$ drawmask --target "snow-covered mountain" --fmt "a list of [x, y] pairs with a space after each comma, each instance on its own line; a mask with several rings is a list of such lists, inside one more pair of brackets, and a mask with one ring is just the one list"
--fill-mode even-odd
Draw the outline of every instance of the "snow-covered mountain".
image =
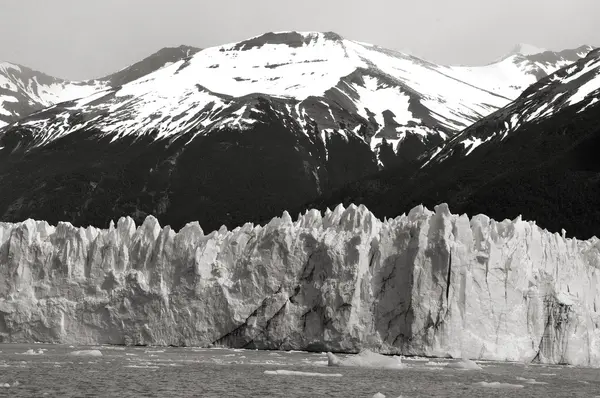
[[55, 78], [19, 65], [3, 62], [0, 66], [0, 128], [7, 125], [44, 108], [63, 101], [88, 96], [101, 89], [106, 88], [106, 84], [100, 81], [80, 82], [72, 82]]
[[524, 44], [519, 44], [508, 54], [496, 62], [484, 66], [452, 68], [457, 77], [469, 83], [500, 94], [512, 100], [516, 99], [524, 90], [537, 81], [574, 62], [586, 56], [595, 47], [584, 45], [574, 49], [569, 49], [556, 52], [547, 50]]
[[149, 216], [138, 228], [131, 218], [122, 218], [107, 229], [77, 228], [65, 222], [54, 226], [42, 221], [28, 220], [20, 224], [0, 223], [0, 338], [2, 342], [200, 346], [221, 345], [235, 348], [356, 352], [366, 348], [386, 353], [525, 362], [600, 366], [600, 288], [600, 240], [580, 241], [544, 231], [534, 223], [519, 219], [497, 222], [485, 216], [452, 215], [445, 204], [430, 211], [420, 206], [397, 218], [380, 221], [363, 206], [338, 207], [324, 215], [312, 209], [294, 222], [287, 212], [262, 226], [247, 224], [228, 232], [225, 228], [206, 234], [196, 221], [177, 232]]
[[122, 87], [99, 90], [93, 95], [38, 114], [17, 124], [30, 130], [35, 138], [28, 146], [43, 145], [64, 136], [93, 126], [112, 139], [155, 133], [157, 138], [171, 138], [184, 135], [193, 130], [196, 136], [224, 126], [243, 128], [260, 121], [249, 98], [257, 95], [269, 99], [274, 109], [274, 117], [294, 120], [306, 132], [307, 126], [316, 123], [325, 147], [331, 135], [342, 137], [353, 135], [376, 149], [384, 140], [398, 152], [397, 143], [417, 139], [419, 145], [412, 158], [510, 102], [524, 89], [542, 76], [585, 55], [588, 47], [565, 53], [547, 53], [543, 56], [514, 54], [497, 63], [481, 67], [453, 67], [436, 65], [414, 57], [375, 46], [344, 39], [335, 33], [315, 33], [282, 32], [270, 33], [237, 43], [207, 49], [186, 60], [179, 61]]
[[0, 127], [17, 121], [35, 112], [55, 104], [89, 96], [97, 92], [125, 84], [154, 71], [164, 66], [170, 62], [174, 62], [192, 55], [200, 50], [192, 47], [181, 46], [177, 48], [165, 48], [145, 59], [118, 72], [102, 78], [88, 81], [70, 81], [49, 76], [23, 66], [6, 62], [0, 63]]
[[600, 101], [600, 49], [591, 52], [584, 58], [556, 72], [550, 76], [532, 85], [517, 99], [505, 107], [474, 124], [449, 141], [432, 160], [438, 162], [458, 152], [467, 155], [471, 153], [479, 146], [486, 143], [493, 145], [497, 141], [506, 139], [516, 132], [525, 124], [537, 124], [559, 113], [567, 108], [576, 107], [576, 113], [584, 112], [589, 108]]
[[333, 194], [318, 200], [309, 206], [324, 208], [342, 202], [352, 202], [365, 204], [380, 217], [394, 216], [419, 203], [430, 205], [446, 201], [457, 211], [471, 214], [484, 213], [496, 218], [522, 216], [538, 221], [542, 227], [557, 232], [564, 228], [572, 235], [583, 239], [600, 233], [600, 186], [598, 182], [600, 175], [600, 89], [600, 50], [596, 49], [584, 58], [541, 80], [527, 89], [519, 98], [502, 109], [473, 124], [442, 146], [423, 157], [424, 166], [418, 171], [393, 169], [350, 184]]

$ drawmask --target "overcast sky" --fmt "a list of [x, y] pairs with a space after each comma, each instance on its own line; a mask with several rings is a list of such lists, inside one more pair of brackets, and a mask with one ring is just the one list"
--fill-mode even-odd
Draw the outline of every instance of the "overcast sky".
[[508, 52], [516, 43], [523, 42], [550, 49], [572, 48], [584, 44], [600, 46], [600, 0], [324, 0], [34, 0], [0, 0], [0, 60], [19, 63], [58, 77], [73, 79], [86, 79], [106, 75], [137, 61], [166, 46], [187, 45], [205, 47], [237, 41], [269, 31], [334, 31], [349, 39], [368, 42], [418, 55], [432, 61], [449, 64], [477, 64], [490, 62]]

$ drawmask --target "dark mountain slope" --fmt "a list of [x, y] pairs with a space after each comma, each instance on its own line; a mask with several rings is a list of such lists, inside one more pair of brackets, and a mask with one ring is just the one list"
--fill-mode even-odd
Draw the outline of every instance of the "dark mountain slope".
[[88, 129], [61, 137], [41, 147], [29, 148], [27, 144], [33, 137], [28, 129], [12, 130], [0, 139], [0, 183], [9, 189], [0, 189], [0, 212], [3, 220], [43, 219], [53, 223], [66, 219], [76, 225], [106, 225], [124, 214], [130, 215], [139, 223], [150, 213], [166, 224], [178, 229], [191, 220], [201, 220], [203, 229], [212, 230], [224, 225], [234, 227], [251, 220], [266, 220], [290, 206], [297, 206], [323, 192], [375, 172], [378, 168], [374, 155], [364, 141], [355, 136], [343, 138], [333, 135], [327, 141], [327, 149], [322, 143], [319, 130], [299, 126], [294, 120], [283, 118], [276, 110], [286, 107], [261, 97], [251, 96], [234, 106], [255, 108], [259, 122], [244, 128], [215, 128], [197, 135], [197, 128], [168, 140], [158, 140], [155, 133], [125, 137], [115, 142], [94, 129]]
[[351, 202], [364, 204], [381, 217], [393, 217], [420, 203], [430, 206], [447, 201], [453, 211], [471, 214], [484, 213], [495, 219], [512, 218], [522, 215], [526, 219], [536, 220], [540, 226], [558, 232], [564, 227], [569, 235], [584, 238], [600, 234], [600, 110], [600, 91], [593, 89], [600, 78], [600, 51], [595, 51], [585, 59], [550, 76], [531, 87], [515, 102], [468, 128], [448, 143], [431, 162], [421, 169], [411, 171], [406, 168], [384, 171], [359, 182], [352, 183], [340, 190], [307, 206], [324, 208], [341, 202], [347, 204]]

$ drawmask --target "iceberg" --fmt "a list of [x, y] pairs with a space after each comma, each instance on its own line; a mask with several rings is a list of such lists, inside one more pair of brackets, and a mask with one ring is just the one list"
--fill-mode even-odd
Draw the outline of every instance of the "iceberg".
[[279, 370], [275, 370], [271, 371], [266, 369], [263, 374], [270, 375], [277, 375], [292, 376], [315, 377], [341, 377], [344, 375], [337, 373], [325, 373], [305, 372], [301, 371]]
[[69, 355], [74, 356], [83, 356], [98, 357], [102, 357], [103, 355], [101, 351], [97, 350], [81, 350], [79, 351], [74, 351], [69, 353]]
[[471, 360], [467, 359], [462, 359], [462, 360], [455, 362], [451, 362], [449, 363], [444, 367], [449, 368], [459, 369], [470, 370], [481, 370], [482, 368], [475, 362]]
[[399, 357], [390, 357], [379, 354], [367, 349], [362, 351], [357, 355], [350, 356], [346, 358], [342, 359], [339, 358], [330, 352], [327, 353], [328, 362], [328, 366], [362, 367], [375, 368], [398, 369], [405, 368]]
[[383, 354], [600, 366], [600, 243], [597, 237], [584, 241], [549, 232], [521, 218], [497, 222], [484, 215], [453, 215], [444, 203], [432, 211], [420, 205], [395, 219], [379, 220], [364, 206], [340, 206], [323, 214], [313, 209], [293, 220], [287, 212], [263, 226], [249, 224], [230, 230], [224, 227], [207, 235], [196, 221], [176, 232], [150, 215], [139, 227], [129, 218], [122, 218], [105, 229], [76, 227], [64, 221], [55, 226], [30, 219], [20, 223], [0, 223], [0, 340], [4, 342], [41, 342], [86, 345], [218, 346], [256, 349], [358, 352], [366, 349]]
[[540, 385], [544, 385], [549, 384], [546, 382], [542, 382], [538, 381], [535, 379], [530, 379], [519, 377], [516, 378], [516, 379], [523, 382], [527, 384]]
[[36, 351], [32, 349], [29, 349], [25, 352], [19, 354], [22, 355], [29, 355], [33, 356], [38, 355], [43, 355], [45, 350], [39, 349]]
[[488, 388], [509, 389], [517, 389], [525, 387], [523, 385], [507, 383], [497, 382], [487, 382], [483, 381], [481, 382], [473, 383], [473, 385]]

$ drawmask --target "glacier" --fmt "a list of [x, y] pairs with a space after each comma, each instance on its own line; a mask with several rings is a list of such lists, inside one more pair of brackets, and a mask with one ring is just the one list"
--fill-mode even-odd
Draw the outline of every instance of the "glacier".
[[600, 241], [596, 238], [582, 241], [547, 231], [522, 218], [497, 222], [484, 215], [453, 215], [444, 203], [431, 211], [421, 205], [394, 219], [379, 220], [365, 206], [340, 206], [323, 214], [313, 209], [293, 220], [287, 212], [263, 226], [248, 224], [230, 231], [225, 227], [206, 235], [197, 221], [176, 232], [150, 215], [138, 228], [131, 218], [121, 218], [106, 229], [76, 227], [63, 221], [56, 226], [30, 219], [20, 223], [0, 223], [0, 342], [48, 342], [70, 344], [120, 344], [133, 345], [222, 346], [259, 349], [358, 352], [367, 349], [386, 354], [570, 364], [582, 366], [600, 366], [600, 271]]

